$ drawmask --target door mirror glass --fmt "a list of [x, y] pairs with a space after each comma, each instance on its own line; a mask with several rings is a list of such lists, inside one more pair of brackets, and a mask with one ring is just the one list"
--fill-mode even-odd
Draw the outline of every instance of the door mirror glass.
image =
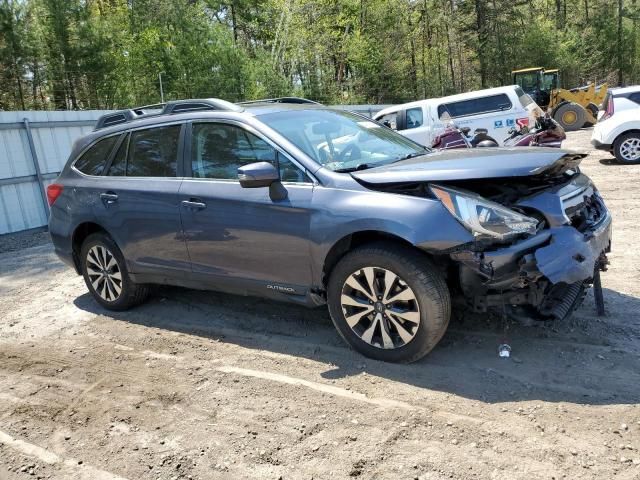
[[279, 180], [279, 174], [274, 165], [268, 162], [257, 162], [242, 166], [237, 169], [237, 173], [240, 184], [243, 188], [248, 188], [269, 187], [273, 183]]

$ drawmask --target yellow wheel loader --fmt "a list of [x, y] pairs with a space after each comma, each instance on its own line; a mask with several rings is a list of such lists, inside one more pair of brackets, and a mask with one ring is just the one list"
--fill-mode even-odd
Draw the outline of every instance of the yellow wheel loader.
[[549, 70], [539, 67], [535, 67], [512, 71], [513, 83], [518, 85], [536, 101], [540, 107], [547, 110], [551, 117], [567, 131], [574, 131], [586, 126], [590, 126], [596, 123], [599, 106], [604, 100], [608, 89], [607, 83], [596, 86], [595, 82], [585, 86], [569, 90], [560, 88], [559, 70], [555, 69]]

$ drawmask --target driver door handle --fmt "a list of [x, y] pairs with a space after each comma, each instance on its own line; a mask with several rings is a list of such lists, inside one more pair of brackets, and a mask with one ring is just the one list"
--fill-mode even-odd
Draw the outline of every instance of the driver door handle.
[[188, 200], [181, 201], [181, 205], [185, 208], [186, 208], [193, 210], [202, 210], [206, 208], [206, 203], [202, 202], [197, 199], [192, 199]]

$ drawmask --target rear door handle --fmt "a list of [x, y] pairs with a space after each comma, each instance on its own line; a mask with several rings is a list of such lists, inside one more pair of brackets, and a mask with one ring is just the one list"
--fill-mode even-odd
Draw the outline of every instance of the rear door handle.
[[201, 210], [206, 208], [206, 204], [203, 202], [199, 201], [196, 199], [192, 199], [188, 200], [185, 200], [181, 202], [182, 206], [189, 209], [196, 210]]
[[107, 193], [102, 193], [100, 194], [100, 198], [107, 204], [111, 204], [115, 203], [118, 199], [118, 195], [114, 193], [110, 192], [105, 192]]

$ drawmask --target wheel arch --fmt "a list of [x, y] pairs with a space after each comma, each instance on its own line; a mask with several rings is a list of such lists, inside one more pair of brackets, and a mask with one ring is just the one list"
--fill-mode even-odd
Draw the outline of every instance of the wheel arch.
[[72, 233], [72, 252], [74, 265], [77, 273], [81, 275], [80, 260], [80, 251], [85, 240], [88, 236], [94, 233], [102, 232], [110, 236], [106, 229], [97, 223], [90, 221], [89, 221], [78, 224]]
[[612, 144], [613, 145], [617, 142], [619, 138], [623, 136], [631, 133], [635, 133], [640, 135], [640, 128], [631, 128], [623, 131], [616, 135], [616, 136]]
[[412, 243], [406, 239], [396, 234], [378, 230], [362, 230], [347, 234], [334, 243], [324, 258], [322, 272], [322, 282], [323, 288], [326, 288], [328, 280], [334, 268], [343, 256], [350, 251], [357, 247], [367, 244], [379, 242], [386, 242], [421, 252], [426, 256], [430, 256], [425, 252], [418, 248]]

